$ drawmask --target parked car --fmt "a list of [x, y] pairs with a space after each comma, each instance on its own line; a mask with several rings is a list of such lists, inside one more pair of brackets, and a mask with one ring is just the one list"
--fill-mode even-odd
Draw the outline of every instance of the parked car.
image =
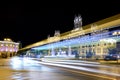
[[109, 54], [105, 56], [104, 59], [104, 60], [108, 60], [106, 61], [111, 60], [118, 60], [120, 57], [120, 55], [118, 54]]

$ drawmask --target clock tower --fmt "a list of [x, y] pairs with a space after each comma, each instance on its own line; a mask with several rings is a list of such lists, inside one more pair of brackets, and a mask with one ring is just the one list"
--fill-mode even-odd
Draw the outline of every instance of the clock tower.
[[81, 15], [77, 15], [79, 16], [75, 16], [74, 21], [74, 28], [76, 29], [77, 28], [82, 29], [82, 19]]

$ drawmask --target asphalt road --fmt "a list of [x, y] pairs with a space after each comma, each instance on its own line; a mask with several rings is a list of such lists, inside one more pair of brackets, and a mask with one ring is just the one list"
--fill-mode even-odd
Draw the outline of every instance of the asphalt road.
[[[105, 66], [102, 70], [102, 68], [101, 69], [94, 67], [91, 68], [90, 66], [83, 66], [74, 64], [62, 63], [55, 62], [57, 63], [51, 62], [53, 63], [49, 62], [43, 62], [34, 60], [29, 58], [25, 58], [13, 57], [14, 58], [6, 59], [0, 59], [0, 80], [120, 80], [119, 71], [118, 72], [118, 73], [113, 71], [112, 73], [114, 73], [113, 75], [111, 74], [105, 74], [99, 73], [98, 74], [99, 70], [104, 72], [103, 70], [105, 70]], [[97, 68], [98, 72], [94, 72], [94, 70], [96, 70]], [[99, 64], [93, 64], [95, 65], [99, 65], [101, 67]], [[63, 61], [61, 62], [65, 62], [67, 61]], [[84, 63], [83, 63], [84, 65], [86, 64]], [[90, 65], [92, 63], [88, 64]], [[79, 68], [79, 69], [76, 68], [80, 67]], [[118, 69], [117, 66], [116, 69]], [[75, 63], [74, 61], [73, 63]], [[71, 66], [73, 67], [70, 67]]]

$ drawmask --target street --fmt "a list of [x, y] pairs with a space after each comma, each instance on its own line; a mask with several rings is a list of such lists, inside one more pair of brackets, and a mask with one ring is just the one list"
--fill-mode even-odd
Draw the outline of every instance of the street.
[[0, 80], [120, 80], [120, 72], [119, 68], [120, 66], [111, 66], [103, 65], [96, 63], [91, 63], [80, 61], [75, 60], [57, 61], [52, 62], [50, 61], [42, 61], [34, 60], [30, 58], [26, 58], [14, 57], [13, 58], [7, 59], [0, 59]]

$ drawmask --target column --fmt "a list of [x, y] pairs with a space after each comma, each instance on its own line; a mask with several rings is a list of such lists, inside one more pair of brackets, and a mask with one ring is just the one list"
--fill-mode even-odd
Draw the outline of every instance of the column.
[[51, 51], [52, 56], [55, 56], [55, 51], [53, 47]]
[[62, 52], [61, 48], [59, 48], [58, 53], [57, 55], [60, 56], [61, 54], [61, 50]]
[[72, 52], [71, 50], [71, 46], [68, 46], [68, 56], [71, 56]]

